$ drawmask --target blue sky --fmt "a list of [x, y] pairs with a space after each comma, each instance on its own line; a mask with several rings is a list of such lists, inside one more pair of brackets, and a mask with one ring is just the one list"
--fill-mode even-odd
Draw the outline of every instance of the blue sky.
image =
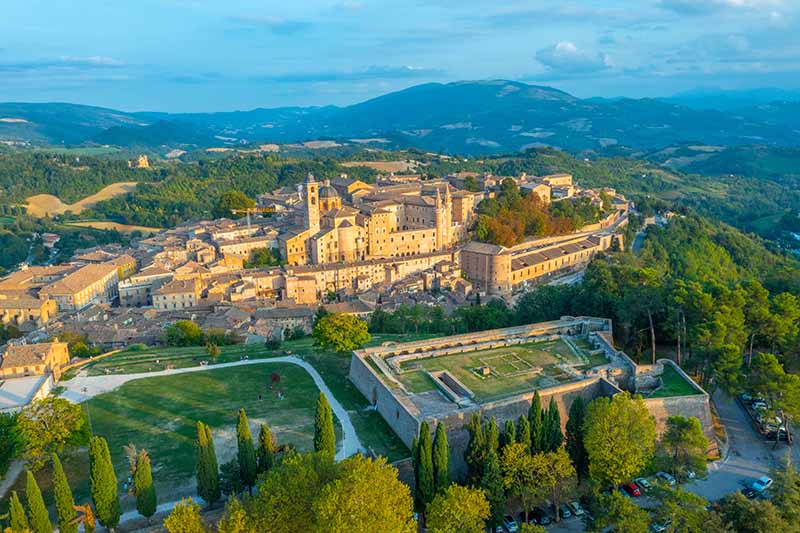
[[800, 89], [800, 0], [496, 0], [383, 0], [224, 0], [4, 0], [0, 23], [0, 101], [64, 101], [113, 107], [126, 110], [211, 111], [299, 105], [348, 104], [423, 82], [500, 78], [554, 86], [580, 96], [662, 96], [697, 87], [750, 88], [767, 86]]

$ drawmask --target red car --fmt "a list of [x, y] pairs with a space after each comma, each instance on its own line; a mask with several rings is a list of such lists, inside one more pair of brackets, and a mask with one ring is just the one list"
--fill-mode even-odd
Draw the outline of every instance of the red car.
[[638, 497], [642, 495], [641, 494], [639, 487], [634, 483], [623, 484], [623, 488], [630, 496], [634, 497]]

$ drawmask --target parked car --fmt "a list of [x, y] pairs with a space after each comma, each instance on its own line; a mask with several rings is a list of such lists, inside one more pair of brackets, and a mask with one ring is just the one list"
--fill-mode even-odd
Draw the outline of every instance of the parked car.
[[567, 519], [572, 517], [572, 513], [568, 506], [565, 504], [563, 504], [559, 506], [558, 510], [560, 514], [563, 519]]
[[577, 500], [573, 501], [568, 504], [574, 515], [578, 517], [585, 515], [585, 511]]
[[503, 525], [509, 533], [514, 533], [518, 531], [518, 524], [511, 515], [505, 515], [503, 519]]
[[549, 525], [552, 521], [548, 513], [544, 509], [540, 508], [535, 508], [532, 512], [532, 514], [536, 520], [540, 525]]
[[664, 472], [659, 472], [655, 475], [660, 479], [667, 483], [670, 487], [674, 487], [676, 485], [676, 481], [674, 477], [668, 473]]
[[660, 524], [651, 524], [649, 528], [652, 533], [663, 533], [667, 531], [667, 526]]
[[749, 499], [753, 499], [757, 496], [757, 492], [751, 488], [747, 487], [741, 489], [741, 493], [747, 498]]
[[623, 487], [624, 491], [628, 493], [629, 495], [633, 497], [637, 497], [641, 496], [641, 493], [638, 486], [634, 483], [628, 483], [623, 485]]
[[756, 480], [751, 484], [750, 488], [758, 493], [762, 493], [771, 487], [773, 483], [772, 479], [766, 476], [762, 476]]
[[652, 488], [652, 484], [645, 478], [641, 477], [634, 479], [634, 483], [640, 488], [640, 490], [645, 492], [650, 490]]
[[[537, 523], [532, 511], [527, 512], [527, 523], [529, 524], [536, 525]], [[526, 524], [526, 514], [524, 511], [519, 513], [517, 522], [520, 524]]]

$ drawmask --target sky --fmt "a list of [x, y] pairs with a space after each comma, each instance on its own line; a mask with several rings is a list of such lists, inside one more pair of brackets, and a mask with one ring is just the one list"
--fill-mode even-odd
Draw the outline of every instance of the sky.
[[580, 97], [661, 97], [696, 88], [746, 89], [764, 87], [800, 89], [800, 0], [406, 0], [402, 1], [374, 0], [3, 0], [0, 14], [0, 101], [58, 101], [104, 106], [130, 111], [223, 111], [282, 106], [345, 105], [421, 83], [487, 79], [506, 79], [556, 87]]

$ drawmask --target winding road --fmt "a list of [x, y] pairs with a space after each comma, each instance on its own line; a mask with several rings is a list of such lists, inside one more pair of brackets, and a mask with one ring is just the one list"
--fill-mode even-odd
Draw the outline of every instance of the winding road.
[[282, 356], [266, 359], [257, 359], [203, 366], [198, 366], [142, 373], [100, 376], [86, 376], [81, 374], [70, 380], [60, 383], [64, 388], [61, 396], [75, 403], [81, 403], [93, 397], [113, 390], [130, 381], [140, 379], [196, 372], [209, 371], [238, 366], [281, 363], [292, 364], [302, 367], [310, 375], [317, 386], [326, 396], [334, 414], [341, 424], [343, 436], [341, 445], [337, 452], [336, 459], [340, 460], [358, 453], [363, 448], [347, 412], [331, 392], [318, 372], [311, 364], [295, 356]]

